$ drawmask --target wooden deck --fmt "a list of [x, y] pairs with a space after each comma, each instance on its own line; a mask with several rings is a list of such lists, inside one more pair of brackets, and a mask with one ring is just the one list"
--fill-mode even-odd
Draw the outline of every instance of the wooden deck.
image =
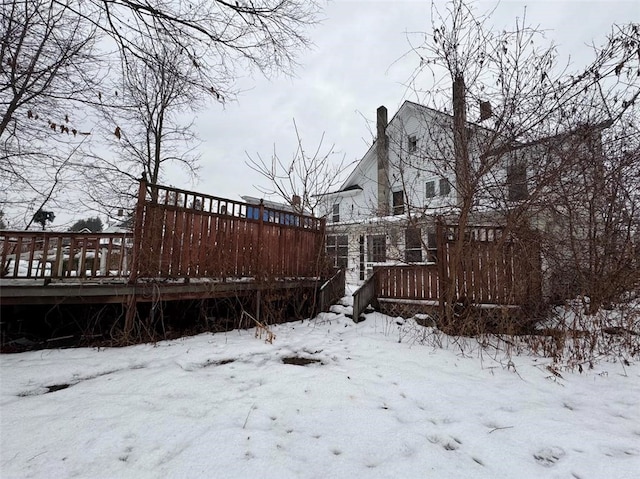
[[0, 303], [3, 307], [17, 305], [109, 304], [121, 303], [126, 312], [125, 332], [138, 318], [137, 304], [151, 302], [260, 296], [261, 292], [305, 290], [305, 295], [319, 296], [324, 304], [342, 288], [334, 284], [340, 280], [344, 283], [344, 275], [335, 278], [328, 288], [325, 282], [335, 273], [326, 267], [324, 252], [325, 221], [315, 217], [217, 197], [180, 189], [150, 184], [141, 180], [131, 233], [82, 233], [26, 231], [0, 231]]
[[224, 298], [254, 294], [258, 291], [308, 289], [319, 288], [320, 281], [314, 278], [267, 282], [259, 283], [253, 280], [236, 281], [208, 280], [189, 282], [172, 282], [142, 281], [131, 284], [126, 281], [111, 281], [107, 282], [91, 281], [76, 282], [72, 281], [55, 281], [50, 282], [27, 280], [0, 280], [0, 296], [2, 305], [35, 305], [48, 304], [52, 305], [73, 304], [105, 304], [124, 303], [133, 296], [136, 303], [144, 303], [158, 300], [167, 301]]

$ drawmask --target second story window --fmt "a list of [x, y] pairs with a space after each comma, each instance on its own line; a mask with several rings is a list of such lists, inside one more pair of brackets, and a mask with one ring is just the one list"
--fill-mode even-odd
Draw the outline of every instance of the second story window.
[[439, 192], [440, 196], [448, 196], [450, 193], [451, 189], [451, 185], [448, 179], [444, 178], [441, 178], [439, 182]]
[[332, 222], [339, 222], [340, 220], [340, 205], [337, 203], [333, 205], [332, 210]]
[[428, 199], [433, 198], [436, 196], [435, 187], [435, 181], [433, 180], [431, 181], [427, 181], [425, 185], [425, 197]]
[[399, 215], [404, 214], [405, 210], [404, 206], [404, 193], [401, 189], [400, 191], [394, 191], [392, 195], [393, 207], [393, 215]]
[[520, 201], [528, 198], [528, 192], [527, 177], [526, 164], [523, 162], [518, 162], [509, 166], [507, 170], [507, 176], [508, 198], [509, 201]]

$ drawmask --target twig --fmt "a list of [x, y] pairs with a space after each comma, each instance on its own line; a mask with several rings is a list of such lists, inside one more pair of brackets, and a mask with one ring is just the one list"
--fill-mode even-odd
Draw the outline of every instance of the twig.
[[247, 415], [243, 425], [242, 429], [245, 429], [250, 415], [252, 411], [255, 407], [255, 401], [250, 408]]
[[496, 427], [489, 431], [489, 434], [494, 432], [495, 431], [500, 430], [513, 428], [515, 426], [507, 426], [505, 427]]

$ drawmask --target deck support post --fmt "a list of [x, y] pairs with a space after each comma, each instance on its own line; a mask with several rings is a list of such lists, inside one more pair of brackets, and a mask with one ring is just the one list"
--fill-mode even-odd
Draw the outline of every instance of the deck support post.
[[438, 269], [438, 287], [439, 305], [441, 320], [445, 319], [446, 311], [446, 296], [448, 289], [448, 268], [447, 264], [448, 260], [447, 255], [447, 250], [445, 246], [446, 240], [445, 236], [444, 220], [440, 215], [436, 220], [436, 258]]
[[262, 298], [261, 292], [261, 288], [259, 284], [256, 293], [256, 309], [255, 313], [256, 321], [260, 322], [261, 306], [261, 296]]
[[124, 337], [129, 339], [134, 326], [135, 321], [137, 313], [137, 306], [136, 295], [132, 294], [127, 297], [126, 301], [123, 305], [125, 309], [125, 314]]

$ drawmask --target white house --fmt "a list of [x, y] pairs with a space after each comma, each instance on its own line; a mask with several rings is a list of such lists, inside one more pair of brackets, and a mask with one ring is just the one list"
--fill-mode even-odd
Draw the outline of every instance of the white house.
[[374, 264], [387, 263], [432, 261], [435, 245], [432, 220], [436, 215], [453, 213], [458, 201], [455, 189], [455, 166], [444, 158], [453, 158], [452, 138], [448, 138], [447, 131], [451, 133], [451, 116], [406, 100], [389, 122], [387, 118], [387, 110], [383, 105], [377, 109], [377, 138], [338, 191], [325, 195], [322, 205], [323, 213], [327, 218], [327, 251], [337, 266], [346, 267], [348, 282], [357, 283], [366, 279]]
[[[347, 268], [347, 281], [356, 284], [366, 279], [376, 264], [429, 262], [435, 260], [435, 234], [434, 221], [437, 216], [451, 217], [454, 222], [462, 199], [456, 180], [460, 170], [455, 163], [453, 116], [409, 101], [405, 101], [392, 118], [387, 122], [387, 110], [383, 105], [377, 109], [377, 138], [338, 191], [324, 195], [321, 213], [327, 217], [327, 251], [335, 265]], [[526, 201], [530, 212], [536, 207], [529, 200], [529, 192], [535, 182], [536, 192], [554, 188], [540, 170], [551, 167], [553, 155], [561, 156], [572, 144], [586, 144], [584, 137], [571, 133], [527, 143], [510, 142], [500, 138], [495, 131], [480, 124], [465, 123], [469, 149], [468, 156], [476, 183], [472, 213], [474, 224], [496, 224], [505, 218], [505, 213]], [[558, 223], [550, 224], [548, 214], [539, 214], [532, 226], [541, 230], [558, 227]], [[600, 132], [601, 125], [595, 131]]]

